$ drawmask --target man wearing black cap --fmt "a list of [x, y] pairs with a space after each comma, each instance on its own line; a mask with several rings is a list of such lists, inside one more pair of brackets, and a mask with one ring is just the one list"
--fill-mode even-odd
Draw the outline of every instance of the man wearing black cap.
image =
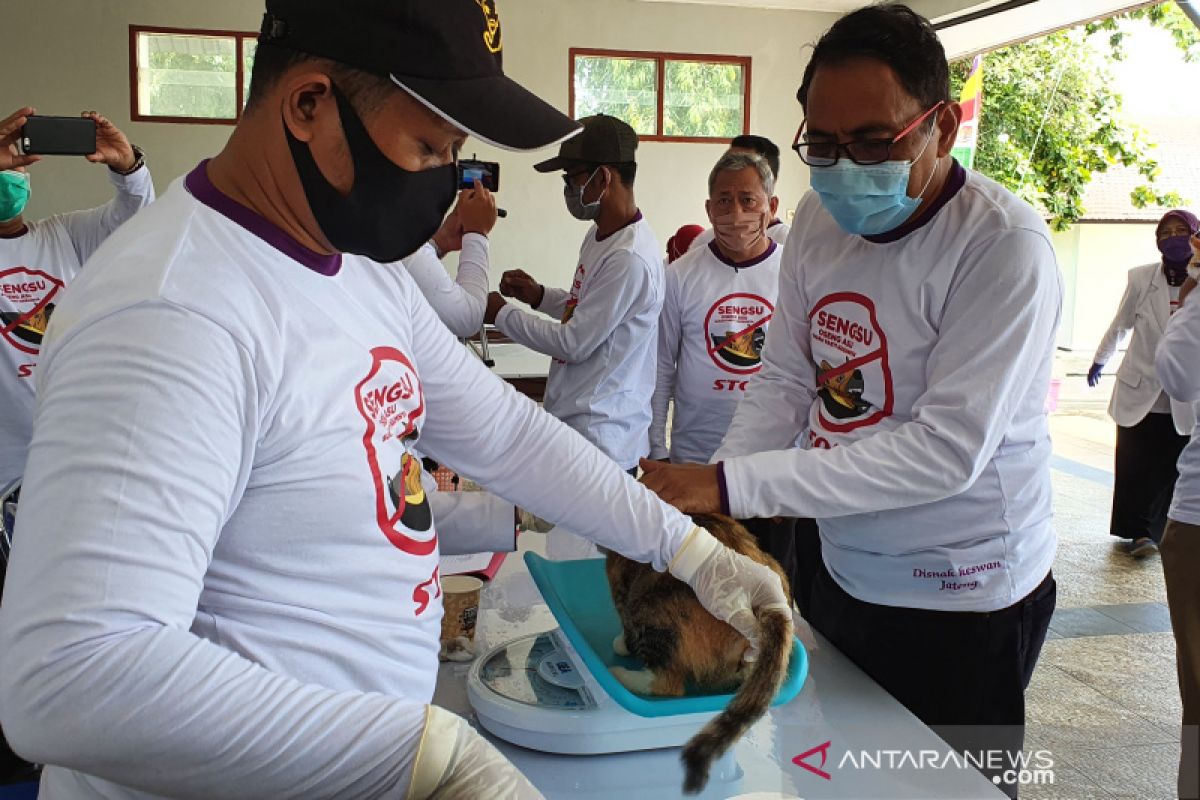
[[543, 287], [520, 269], [503, 274], [501, 292], [521, 300], [553, 319], [540, 318], [507, 305], [498, 293], [490, 295], [486, 318], [515, 341], [554, 358], [547, 383], [544, 408], [583, 435], [625, 469], [636, 470], [638, 459], [649, 452], [650, 401], [656, 378], [655, 336], [664, 296], [664, 277], [658, 241], [636, 206], [633, 189], [637, 135], [629, 125], [611, 116], [598, 115], [582, 119], [583, 133], [562, 143], [558, 156], [534, 166], [540, 172], [563, 171], [566, 209], [577, 219], [594, 221], [584, 239], [570, 290]]
[[38, 413], [0, 619], [0, 720], [17, 754], [44, 765], [43, 797], [162, 797], [537, 797], [537, 791], [461, 718], [432, 706], [441, 612], [438, 537], [414, 449], [450, 463], [504, 498], [686, 580], [708, 608], [756, 641], [752, 609], [786, 604], [779, 582], [655, 499], [592, 446], [494, 377], [452, 337], [399, 266], [379, 266], [410, 255], [434, 233], [455, 193], [455, 154], [468, 133], [502, 146], [531, 149], [571, 136], [576, 125], [501, 74], [501, 29], [490, 2], [269, 0], [246, 113], [222, 153], [199, 166], [102, 245], [55, 311], [38, 373]]

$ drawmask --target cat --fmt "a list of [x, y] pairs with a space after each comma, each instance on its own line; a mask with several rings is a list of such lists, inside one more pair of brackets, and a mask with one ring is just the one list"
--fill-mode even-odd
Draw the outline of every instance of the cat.
[[[642, 695], [680, 697], [688, 686], [704, 692], [737, 691], [727, 707], [684, 745], [682, 756], [685, 768], [684, 792], [698, 793], [706, 784], [711, 764], [767, 711], [786, 674], [792, 648], [793, 626], [791, 614], [777, 609], [760, 610], [757, 615], [761, 630], [757, 660], [748, 664], [742, 660], [749, 643], [734, 628], [710, 615], [700, 604], [690, 586], [666, 573], [656, 572], [650, 565], [636, 562], [609, 551], [606, 556], [606, 574], [623, 631], [613, 644], [618, 655], [632, 655], [644, 661], [646, 670], [630, 670], [617, 666], [610, 670], [629, 690]], [[782, 580], [785, 596], [791, 596], [787, 577], [774, 558], [762, 551], [754, 537], [741, 524], [723, 515], [694, 515], [692, 519], [731, 549], [771, 568]]]

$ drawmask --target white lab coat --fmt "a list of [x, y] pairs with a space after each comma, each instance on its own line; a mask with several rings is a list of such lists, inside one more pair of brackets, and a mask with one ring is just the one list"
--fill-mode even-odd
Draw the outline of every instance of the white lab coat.
[[[1169, 287], [1160, 263], [1152, 263], [1130, 270], [1127, 288], [1117, 312], [1094, 357], [1094, 363], [1105, 364], [1110, 360], [1125, 337], [1132, 331], [1129, 347], [1116, 376], [1116, 382], [1109, 408], [1109, 414], [1119, 426], [1131, 427], [1142, 421], [1162, 394], [1163, 388], [1155, 372], [1155, 352], [1170, 318], [1170, 300]], [[1183, 435], [1190, 435], [1195, 424], [1195, 416], [1190, 405], [1172, 400], [1171, 407], [1176, 430]]]

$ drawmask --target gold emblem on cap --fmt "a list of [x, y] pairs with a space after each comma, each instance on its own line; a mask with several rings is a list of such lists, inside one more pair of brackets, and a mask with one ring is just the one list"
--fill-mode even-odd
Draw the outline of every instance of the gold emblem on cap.
[[490, 53], [499, 53], [502, 49], [502, 38], [498, 13], [489, 0], [474, 0], [480, 7], [485, 17], [486, 27], [483, 33], [483, 39]]

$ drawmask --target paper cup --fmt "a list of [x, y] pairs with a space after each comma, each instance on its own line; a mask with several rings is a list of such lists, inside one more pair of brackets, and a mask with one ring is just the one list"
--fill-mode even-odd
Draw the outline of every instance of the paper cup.
[[451, 642], [461, 637], [472, 640], [474, 636], [483, 581], [475, 577], [464, 575], [454, 575], [441, 578], [443, 595], [444, 615], [442, 621], [441, 642]]

